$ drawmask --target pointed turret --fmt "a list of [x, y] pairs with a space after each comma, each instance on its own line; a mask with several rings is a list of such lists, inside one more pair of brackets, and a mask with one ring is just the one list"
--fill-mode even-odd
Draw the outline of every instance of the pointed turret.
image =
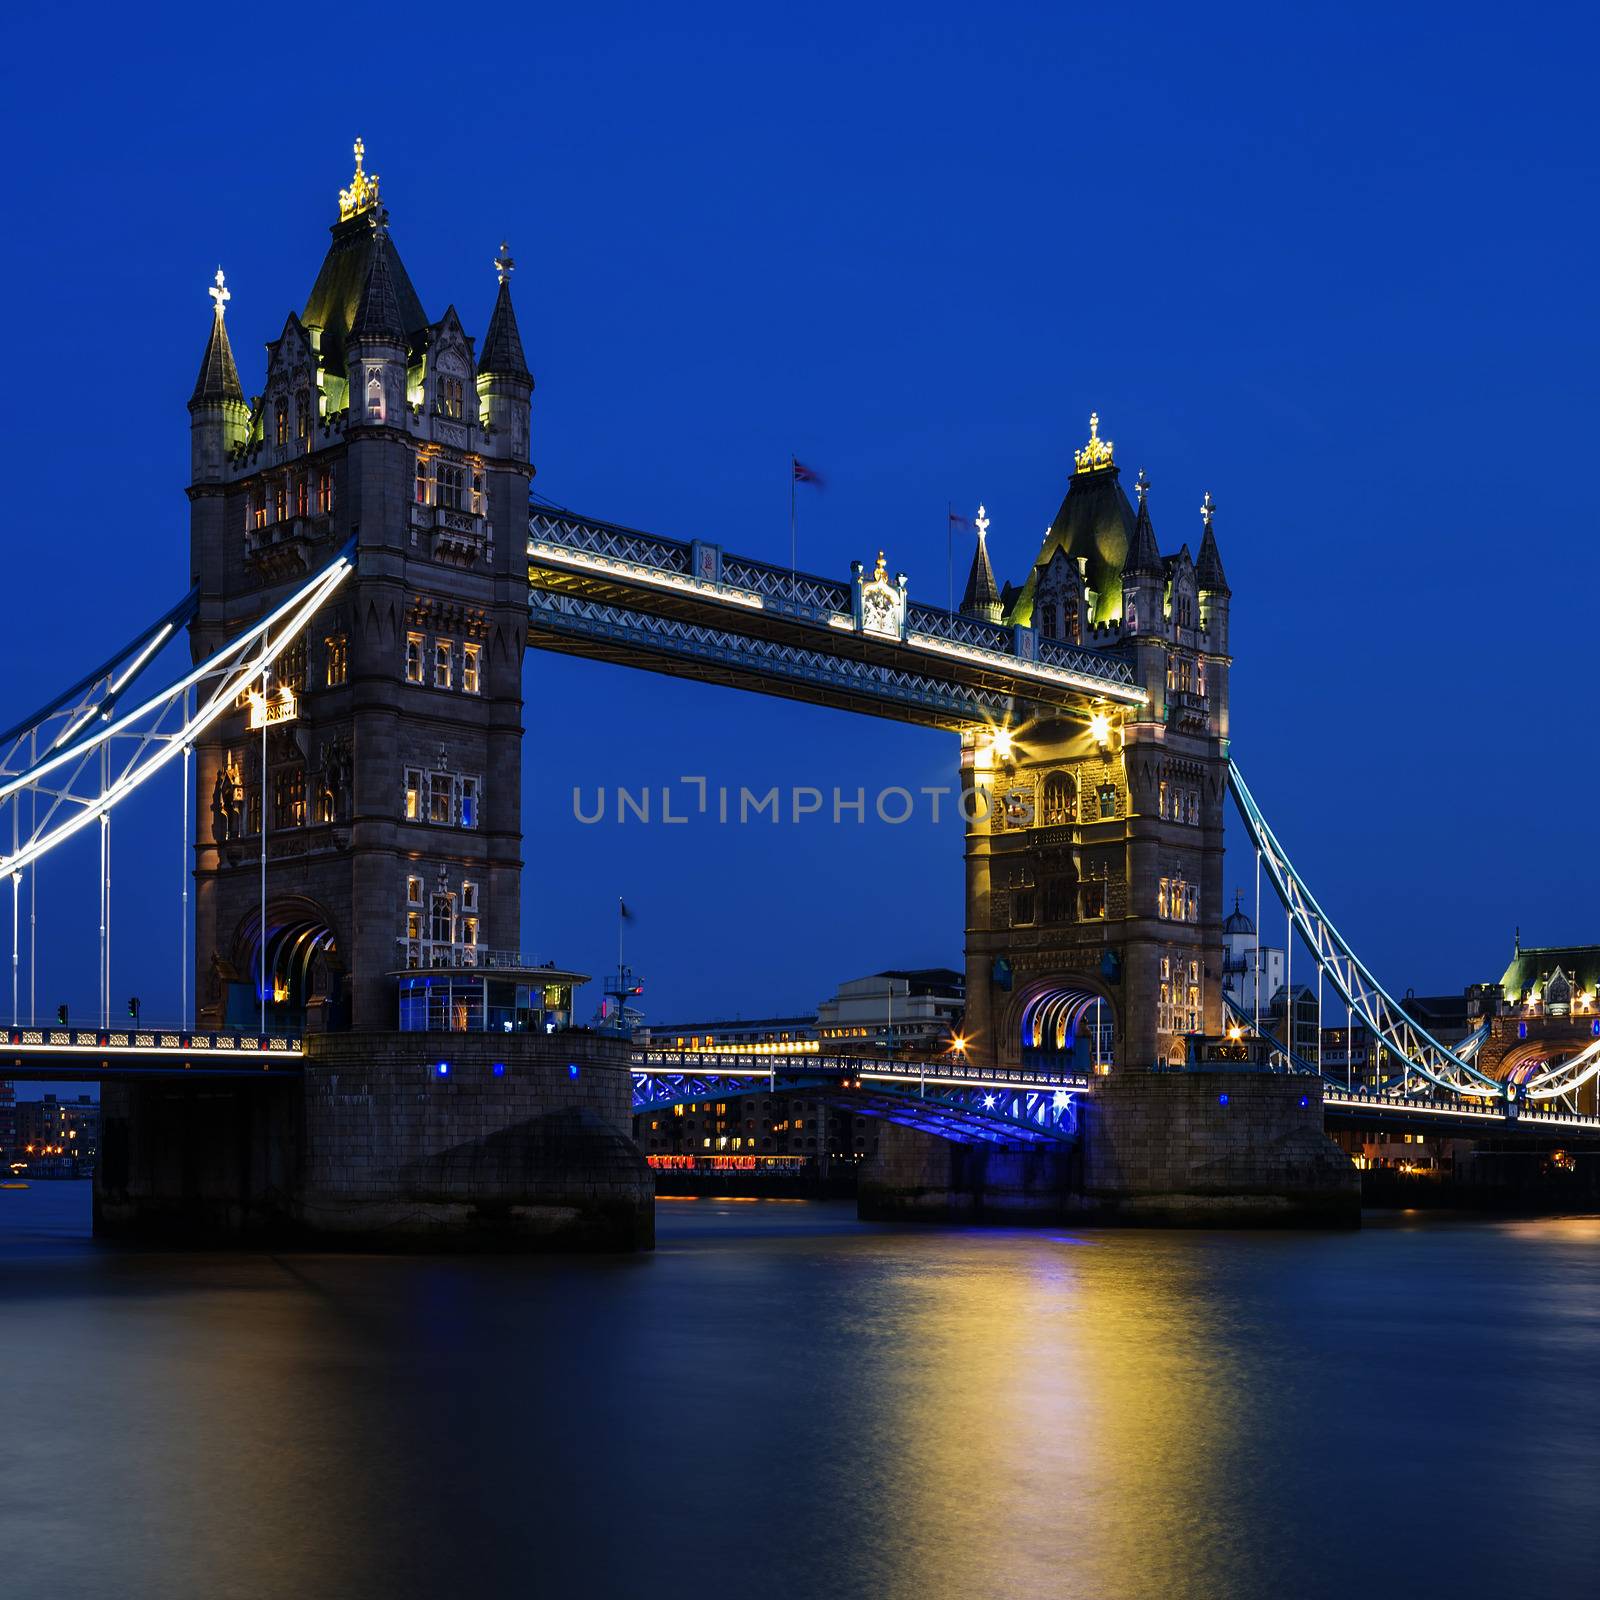
[[224, 272], [219, 265], [213, 287], [208, 291], [214, 302], [214, 315], [205, 352], [189, 405], [191, 412], [202, 404], [234, 400], [242, 402], [243, 396], [235, 362], [225, 327], [224, 308], [232, 293], [226, 289]]
[[528, 368], [513, 305], [509, 282], [515, 263], [504, 240], [494, 263], [498, 279], [497, 296], [478, 365], [476, 381], [482, 421], [494, 452], [521, 461], [529, 459], [531, 404], [534, 381]]
[[205, 352], [188, 408], [191, 415], [191, 480], [195, 483], [219, 480], [227, 455], [248, 437], [250, 418], [225, 325], [225, 305], [231, 297], [220, 265], [209, 293], [214, 303], [214, 312]]
[[1159, 632], [1163, 623], [1163, 604], [1166, 585], [1166, 566], [1160, 555], [1148, 507], [1149, 480], [1142, 469], [1136, 480], [1138, 510], [1121, 574], [1121, 614], [1124, 631], [1128, 634]]
[[368, 341], [403, 346], [407, 331], [403, 324], [393, 271], [390, 264], [391, 251], [384, 216], [380, 211], [374, 225], [374, 247], [355, 315], [350, 326], [349, 342]]
[[1204, 495], [1201, 511], [1204, 531], [1196, 565], [1196, 572], [1201, 592], [1226, 596], [1230, 594], [1213, 529], [1214, 503], [1208, 490]]
[[[485, 376], [511, 377], [531, 381], [512, 301], [508, 276], [502, 275], [494, 308], [485, 338], [483, 352], [478, 364], [478, 375]], [[502, 255], [500, 259], [509, 262], [509, 258]]]
[[978, 541], [960, 607], [961, 613], [988, 621], [997, 622], [1002, 621], [1003, 605], [986, 546], [986, 535], [989, 524], [985, 507], [980, 506], [975, 525], [978, 535]]
[[1147, 503], [1149, 483], [1141, 468], [1136, 485], [1139, 504], [1133, 536], [1123, 568], [1124, 586], [1134, 576], [1160, 576], [1164, 574], [1164, 566], [1154, 534]]

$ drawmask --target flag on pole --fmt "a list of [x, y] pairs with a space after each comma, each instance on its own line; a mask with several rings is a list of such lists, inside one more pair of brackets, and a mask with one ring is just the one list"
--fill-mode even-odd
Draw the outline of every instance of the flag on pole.
[[791, 457], [794, 482], [810, 484], [820, 489], [825, 488], [825, 481], [821, 474], [814, 469], [800, 462], [795, 457]]
[[970, 528], [972, 525], [971, 521], [961, 514], [954, 511], [952, 506], [948, 514], [949, 527], [953, 530], [957, 528]]
[[626, 903], [619, 897], [619, 916], [625, 922], [630, 922], [635, 920], [635, 913], [627, 907]]

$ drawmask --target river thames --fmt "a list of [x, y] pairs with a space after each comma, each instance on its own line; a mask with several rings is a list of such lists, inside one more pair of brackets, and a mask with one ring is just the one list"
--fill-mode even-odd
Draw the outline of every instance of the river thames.
[[1579, 1594], [1592, 1590], [1600, 1467], [1600, 1218], [1501, 1223], [1375, 1217], [1359, 1235], [916, 1230], [859, 1225], [849, 1204], [662, 1202], [654, 1255], [600, 1260], [157, 1254], [105, 1250], [87, 1239], [87, 1184], [0, 1191], [0, 1334], [8, 1399], [0, 1516], [5, 1591], [23, 1596], [541, 1596], [1136, 1597]]

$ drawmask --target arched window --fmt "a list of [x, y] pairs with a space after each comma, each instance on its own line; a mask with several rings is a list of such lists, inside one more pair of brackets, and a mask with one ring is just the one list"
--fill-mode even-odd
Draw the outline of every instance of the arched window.
[[369, 416], [382, 421], [384, 413], [383, 392], [380, 374], [375, 370], [369, 370], [366, 388], [367, 397], [366, 408]]
[[1052, 638], [1059, 637], [1056, 620], [1056, 608], [1053, 602], [1042, 605], [1039, 626], [1039, 631], [1042, 636]]
[[1069, 824], [1076, 820], [1076, 806], [1077, 796], [1076, 783], [1072, 776], [1063, 772], [1052, 772], [1046, 777], [1043, 788], [1043, 821], [1046, 826]]

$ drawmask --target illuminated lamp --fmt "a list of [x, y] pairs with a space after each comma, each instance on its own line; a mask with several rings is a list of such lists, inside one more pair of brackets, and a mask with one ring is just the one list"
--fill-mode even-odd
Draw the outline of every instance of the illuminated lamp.
[[1013, 739], [1010, 730], [1004, 727], [994, 730], [991, 742], [993, 753], [1002, 760], [1009, 760], [1013, 753]]
[[450, 1064], [445, 1061], [440, 1061], [436, 1066], [435, 1070], [438, 1077], [445, 1078], [449, 1076], [450, 1070]]
[[504, 1077], [506, 1069], [504, 1062], [494, 1062], [492, 1068], [493, 1075], [497, 1077]]
[[573, 1063], [569, 1063], [567, 1069], [568, 1075], [570, 1080], [577, 1080], [579, 1076], [579, 1068], [577, 1064]]
[[1229, 1103], [1229, 1095], [1225, 1092], [1218, 1095], [1218, 1104], [1222, 1107], [1227, 1107]]
[[1089, 727], [1091, 735], [1097, 744], [1103, 749], [1111, 744], [1111, 724], [1109, 715], [1103, 711], [1097, 711], [1091, 716]]

